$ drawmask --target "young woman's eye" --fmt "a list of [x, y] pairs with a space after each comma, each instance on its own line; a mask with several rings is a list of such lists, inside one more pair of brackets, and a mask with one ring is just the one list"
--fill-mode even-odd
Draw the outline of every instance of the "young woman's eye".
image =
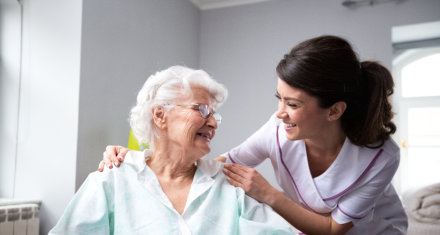
[[281, 100], [281, 97], [277, 94], [275, 94], [275, 97], [279, 100]]
[[291, 103], [287, 103], [287, 106], [294, 108], [297, 108], [299, 106], [297, 104]]

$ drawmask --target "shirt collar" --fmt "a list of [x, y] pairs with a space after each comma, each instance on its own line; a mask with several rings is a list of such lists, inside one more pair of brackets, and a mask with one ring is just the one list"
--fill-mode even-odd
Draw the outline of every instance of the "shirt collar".
[[[124, 162], [126, 164], [128, 164], [136, 168], [137, 173], [139, 173], [144, 170], [144, 169], [146, 166], [146, 162], [145, 162], [147, 154], [146, 151], [142, 152], [136, 151], [128, 151], [128, 152], [125, 157]], [[150, 149], [149, 151], [152, 153], [152, 152]], [[151, 153], [150, 155], [147, 156], [151, 156]]]
[[[146, 160], [152, 156], [153, 151], [149, 149], [145, 149], [143, 152], [135, 151], [129, 151], [126, 156], [124, 162], [131, 165], [135, 167], [138, 173], [139, 173], [145, 168], [146, 164]], [[206, 176], [211, 178], [218, 174], [223, 168], [223, 163], [212, 159], [202, 158], [197, 161], [197, 171], [200, 171], [201, 176]]]
[[[169, 207], [173, 208], [168, 199], [162, 191], [156, 177], [151, 169], [148, 168], [145, 161], [153, 155], [153, 151], [148, 149], [143, 152], [135, 151], [130, 151], [127, 153], [124, 163], [134, 166], [138, 174], [138, 180], [146, 186], [145, 188], [157, 196], [160, 201]], [[185, 212], [193, 201], [210, 188], [215, 182], [215, 176], [221, 172], [223, 168], [223, 163], [211, 159], [203, 158], [196, 161], [197, 167], [185, 207]]]

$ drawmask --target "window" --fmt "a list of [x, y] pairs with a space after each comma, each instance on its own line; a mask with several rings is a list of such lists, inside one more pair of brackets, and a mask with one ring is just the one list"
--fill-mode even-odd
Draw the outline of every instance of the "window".
[[398, 175], [395, 180], [396, 187], [400, 193], [404, 193], [409, 190], [413, 190], [431, 184], [440, 182], [440, 68], [440, 47], [432, 47], [430, 48], [414, 49], [408, 50], [398, 56], [394, 61], [394, 68], [393, 72], [396, 85], [393, 99], [396, 115], [396, 121], [398, 125], [397, 141], [401, 143], [401, 163]]
[[402, 93], [402, 97], [413, 97], [436, 96], [440, 96], [440, 69], [437, 67], [440, 66], [440, 52], [435, 54], [426, 56], [416, 60], [408, 64], [402, 68], [401, 77], [402, 84], [401, 85]]

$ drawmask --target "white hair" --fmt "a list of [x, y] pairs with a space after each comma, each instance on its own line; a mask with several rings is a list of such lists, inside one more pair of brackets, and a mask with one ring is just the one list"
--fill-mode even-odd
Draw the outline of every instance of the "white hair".
[[131, 109], [130, 116], [130, 125], [139, 143], [146, 144], [153, 148], [154, 137], [158, 135], [158, 131], [153, 121], [152, 113], [153, 107], [169, 104], [173, 104], [176, 100], [184, 98], [190, 98], [192, 95], [191, 85], [195, 85], [200, 86], [208, 91], [212, 98], [212, 103], [214, 110], [223, 104], [227, 97], [227, 89], [221, 84], [216, 81], [208, 74], [202, 70], [196, 70], [182, 66], [172, 66], [172, 67], [155, 73], [148, 78], [139, 92], [137, 98], [137, 104]]

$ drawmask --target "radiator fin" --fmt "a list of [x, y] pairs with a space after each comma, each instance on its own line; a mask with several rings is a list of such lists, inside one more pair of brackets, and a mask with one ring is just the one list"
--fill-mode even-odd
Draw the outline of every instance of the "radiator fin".
[[12, 205], [0, 206], [0, 235], [39, 235], [39, 204], [19, 204], [17, 205]]

